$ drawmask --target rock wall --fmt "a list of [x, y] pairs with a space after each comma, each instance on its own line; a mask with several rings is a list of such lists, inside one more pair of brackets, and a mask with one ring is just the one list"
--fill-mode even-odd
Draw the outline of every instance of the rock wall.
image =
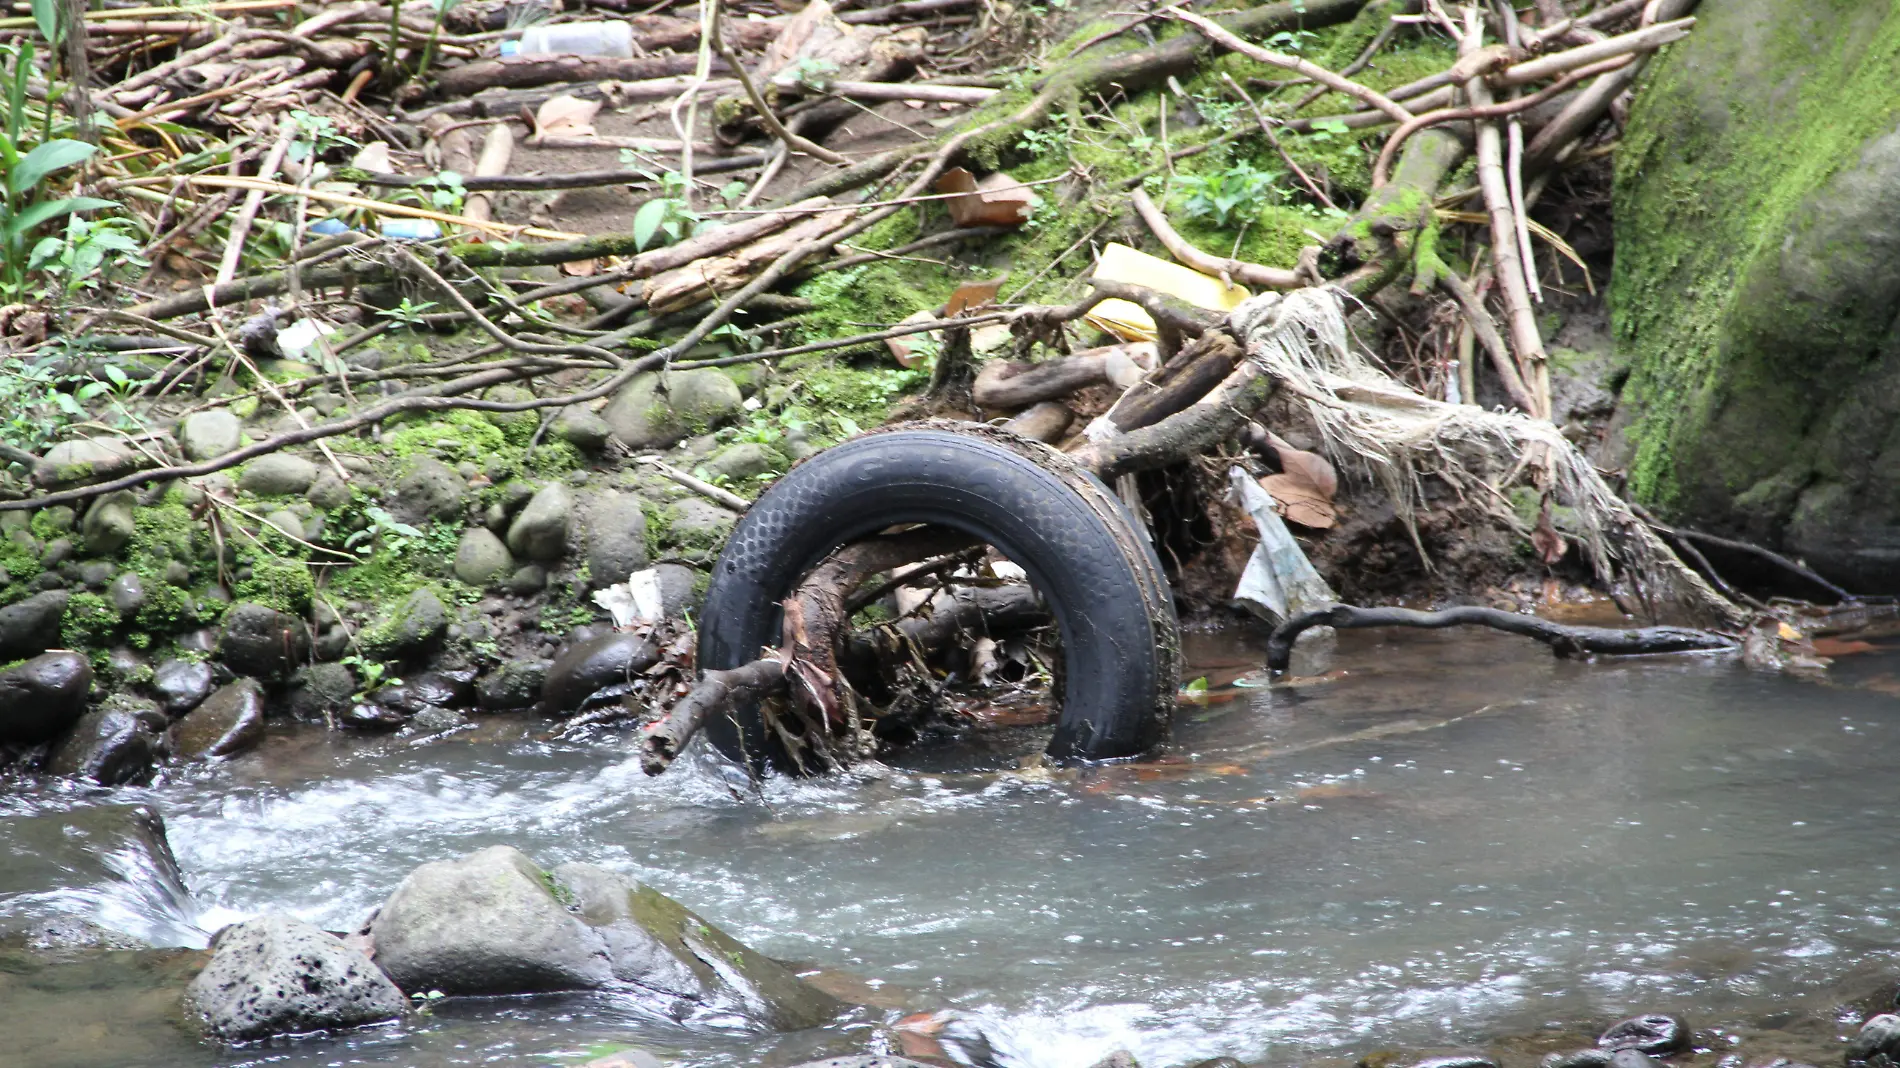
[[1786, 548], [1851, 588], [1877, 593], [1900, 584], [1900, 332], [1900, 92], [1900, 4], [1870, 0], [1707, 0], [1693, 36], [1660, 59], [1637, 93], [1616, 172], [1616, 262], [1612, 292], [1617, 343], [1634, 367], [1617, 420], [1625, 442], [1609, 459], [1627, 463], [1635, 495], [1678, 519]]

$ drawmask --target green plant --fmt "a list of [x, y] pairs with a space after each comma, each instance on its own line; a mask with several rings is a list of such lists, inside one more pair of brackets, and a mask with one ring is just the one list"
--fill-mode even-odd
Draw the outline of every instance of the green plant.
[[368, 526], [351, 534], [344, 542], [344, 547], [367, 557], [379, 546], [398, 554], [407, 548], [412, 540], [419, 541], [425, 537], [422, 530], [397, 520], [383, 508], [372, 505], [363, 509]]
[[[88, 414], [72, 393], [61, 387], [74, 383], [72, 377], [61, 374], [57, 368], [70, 357], [67, 352], [56, 350], [26, 359], [0, 362], [0, 440], [27, 452], [38, 453], [55, 438], [68, 421], [87, 418]], [[84, 397], [89, 384], [78, 387]]]
[[831, 61], [808, 56], [801, 58], [792, 66], [791, 75], [796, 82], [816, 92], [824, 92], [828, 90], [830, 81], [838, 74], [837, 65]]
[[1191, 217], [1212, 217], [1217, 225], [1226, 227], [1235, 215], [1250, 216], [1272, 201], [1277, 173], [1258, 169], [1243, 159], [1220, 171], [1199, 175], [1179, 175], [1176, 181], [1187, 194], [1182, 203], [1182, 210]]
[[1071, 143], [1073, 131], [1071, 120], [1065, 112], [1053, 115], [1051, 125], [1046, 128], [1030, 128], [1023, 130], [1017, 144], [1018, 149], [1039, 157], [1054, 152], [1065, 152]]
[[445, 170], [419, 183], [406, 193], [406, 198], [414, 201], [423, 207], [446, 213], [459, 214], [465, 204], [466, 190], [462, 176], [458, 172]]
[[344, 657], [339, 661], [343, 666], [350, 668], [361, 681], [361, 688], [353, 695], [355, 700], [363, 700], [368, 693], [385, 684], [393, 685], [401, 683], [402, 679], [389, 676], [389, 666], [383, 662], [353, 654]]
[[386, 318], [397, 324], [415, 328], [425, 324], [424, 314], [439, 305], [433, 301], [416, 302], [405, 296], [396, 308], [378, 309], [377, 314]]
[[34, 67], [32, 43], [23, 40], [0, 51], [9, 62], [2, 80], [7, 104], [4, 131], [0, 133], [0, 171], [5, 171], [4, 195], [0, 197], [0, 297], [0, 301], [18, 300], [24, 293], [28, 267], [27, 242], [35, 230], [48, 223], [83, 212], [114, 206], [110, 200], [83, 196], [52, 198], [46, 196], [49, 177], [86, 161], [97, 152], [97, 146], [73, 139], [50, 137], [51, 103], [40, 109], [42, 121], [38, 132], [29, 128], [28, 84]]
[[431, 0], [432, 20], [430, 31], [415, 73], [418, 78], [426, 77], [432, 64], [442, 25], [448, 12], [459, 6], [461, 0]]
[[297, 128], [297, 136], [293, 139], [287, 153], [292, 161], [313, 161], [332, 149], [340, 147], [360, 147], [356, 141], [340, 133], [334, 120], [302, 109], [294, 109], [288, 115]]
[[[692, 210], [686, 198], [687, 180], [678, 171], [668, 171], [658, 174], [642, 169], [639, 174], [660, 186], [661, 196], [648, 200], [636, 211], [632, 224], [632, 233], [638, 250], [645, 250], [659, 234], [664, 233], [670, 243], [679, 241], [688, 231], [697, 232], [704, 224], [702, 217]], [[623, 150], [623, 160], [633, 162], [634, 158]]]
[[129, 221], [121, 219], [89, 220], [77, 214], [71, 214], [64, 233], [45, 237], [36, 243], [27, 262], [27, 271], [41, 271], [60, 281], [64, 294], [70, 297], [84, 289], [97, 289], [109, 268], [116, 270], [131, 266], [144, 267], [150, 263], [138, 254], [142, 245], [131, 236], [132, 229]]
[[1195, 111], [1209, 124], [1216, 127], [1227, 127], [1241, 111], [1243, 104], [1236, 100], [1227, 99], [1218, 89], [1209, 88], [1195, 94], [1191, 99]]

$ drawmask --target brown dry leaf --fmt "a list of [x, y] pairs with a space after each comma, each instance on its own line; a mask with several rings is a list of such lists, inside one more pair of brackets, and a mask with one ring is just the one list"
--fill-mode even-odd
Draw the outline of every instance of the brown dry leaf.
[[559, 270], [564, 274], [577, 277], [586, 277], [594, 275], [599, 269], [598, 259], [593, 258], [566, 262], [559, 265]]
[[1547, 502], [1539, 515], [1531, 536], [1532, 545], [1541, 560], [1548, 565], [1554, 564], [1563, 557], [1568, 547], [1566, 540], [1556, 531], [1551, 521], [1549, 506]]
[[394, 168], [390, 159], [390, 147], [386, 142], [378, 141], [362, 147], [352, 161], [352, 166], [371, 173], [382, 174], [394, 174]]
[[[887, 346], [901, 367], [908, 369], [916, 365], [919, 359], [915, 352], [919, 340], [933, 337], [935, 332], [922, 332], [885, 339]], [[931, 321], [938, 317], [926, 310], [916, 312], [900, 321], [899, 326], [915, 323]]]
[[1324, 457], [1316, 453], [1295, 448], [1278, 434], [1268, 431], [1269, 444], [1275, 449], [1282, 467], [1286, 472], [1301, 474], [1329, 503], [1337, 493], [1337, 477], [1335, 469]]
[[602, 102], [585, 100], [568, 94], [563, 94], [547, 100], [536, 112], [534, 124], [536, 138], [565, 137], [590, 137], [596, 134], [593, 122]]
[[959, 167], [948, 171], [937, 180], [935, 188], [939, 194], [968, 194], [952, 197], [945, 202], [955, 226], [964, 228], [982, 226], [1017, 226], [1027, 219], [1041, 199], [1008, 175], [998, 172], [978, 182], [968, 169]]
[[1866, 641], [1823, 637], [1814, 639], [1812, 643], [1813, 650], [1817, 655], [1831, 658], [1877, 651], [1879, 647]]
[[982, 307], [993, 303], [1007, 275], [986, 281], [962, 283], [952, 294], [946, 304], [943, 313], [945, 317], [956, 316], [967, 310]]
[[1326, 530], [1336, 523], [1336, 512], [1329, 495], [1321, 493], [1304, 474], [1289, 472], [1265, 476], [1259, 480], [1262, 487], [1281, 506], [1284, 518], [1310, 528]]

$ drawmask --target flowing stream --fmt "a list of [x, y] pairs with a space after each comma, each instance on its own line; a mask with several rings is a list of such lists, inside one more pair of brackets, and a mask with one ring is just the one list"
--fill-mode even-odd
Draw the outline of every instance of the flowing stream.
[[[1891, 849], [1900, 741], [1900, 652], [1877, 651], [1839, 661], [1828, 683], [1757, 676], [1728, 660], [1685, 656], [1579, 665], [1502, 635], [1355, 632], [1296, 661], [1296, 671], [1333, 676], [1274, 690], [1223, 685], [1260, 661], [1233, 635], [1194, 635], [1189, 652], [1213, 682], [1208, 701], [1181, 708], [1173, 754], [1158, 762], [1076, 771], [1019, 769], [1037, 734], [1012, 730], [845, 781], [768, 782], [761, 799], [741, 796], [709, 761], [645, 779], [622, 733], [549, 741], [545, 721], [501, 717], [428, 745], [279, 725], [261, 750], [144, 790], [105, 792], [41, 786], [0, 798], [0, 927], [50, 915], [78, 915], [157, 946], [202, 947], [208, 930], [265, 910], [284, 910], [337, 931], [356, 927], [413, 866], [501, 842], [549, 864], [583, 859], [634, 873], [765, 952], [851, 974], [871, 1006], [829, 1028], [789, 1036], [683, 1031], [601, 995], [447, 1001], [409, 1022], [343, 1037], [225, 1053], [196, 1044], [170, 1021], [195, 954], [95, 950], [57, 964], [0, 952], [0, 1065], [568, 1065], [628, 1043], [688, 1066], [771, 1065], [860, 1050], [905, 1012], [952, 1007], [978, 1022], [1011, 1068], [1081, 1068], [1122, 1047], [1156, 1068], [1222, 1055], [1275, 1064], [1472, 1044], [1557, 1049], [1623, 1013], [1679, 1011], [1748, 1055], [1837, 1056], [1838, 1006], [1893, 972], [1900, 905], [1900, 854]], [[96, 843], [130, 803], [162, 813], [189, 895], [159, 884], [133, 851]]]

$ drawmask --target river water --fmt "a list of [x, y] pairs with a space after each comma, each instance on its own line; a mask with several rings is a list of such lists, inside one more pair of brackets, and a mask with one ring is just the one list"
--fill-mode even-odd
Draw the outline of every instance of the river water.
[[[1678, 1011], [1748, 1056], [1836, 1057], [1843, 1000], [1870, 993], [1895, 968], [1900, 872], [1892, 821], [1900, 780], [1900, 653], [1876, 651], [1839, 661], [1828, 683], [1759, 676], [1724, 658], [1676, 657], [1578, 664], [1503, 635], [1353, 633], [1295, 661], [1314, 680], [1270, 689], [1225, 686], [1260, 658], [1232, 635], [1194, 636], [1189, 653], [1213, 684], [1207, 702], [1182, 707], [1174, 752], [1162, 761], [1074, 772], [1019, 768], [1036, 732], [1013, 730], [846, 781], [776, 782], [745, 798], [707, 761], [645, 779], [621, 734], [552, 741], [543, 722], [508, 717], [427, 745], [280, 726], [259, 751], [149, 789], [97, 794], [44, 787], [0, 799], [0, 924], [63, 911], [161, 945], [203, 946], [206, 930], [264, 910], [285, 910], [336, 931], [356, 926], [413, 866], [501, 842], [546, 864], [583, 859], [634, 873], [767, 953], [856, 975], [873, 1006], [832, 1027], [792, 1036], [693, 1032], [645, 1018], [608, 995], [451, 1001], [400, 1027], [234, 1053], [199, 1047], [168, 1021], [194, 956], [111, 952], [44, 967], [0, 954], [0, 1065], [572, 1064], [627, 1043], [691, 1066], [769, 1065], [862, 1050], [905, 1011], [952, 1007], [976, 1021], [1011, 1068], [1081, 1068], [1122, 1047], [1155, 1068], [1221, 1055], [1282, 1065], [1379, 1051], [1499, 1044], [1528, 1057], [1633, 1011]], [[128, 866], [51, 863], [46, 843], [82, 836], [89, 809], [132, 801], [162, 813], [190, 898], [161, 893]]]

